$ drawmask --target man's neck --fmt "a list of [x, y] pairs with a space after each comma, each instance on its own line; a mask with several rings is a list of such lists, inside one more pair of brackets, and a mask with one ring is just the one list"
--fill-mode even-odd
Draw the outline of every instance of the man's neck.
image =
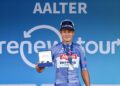
[[61, 42], [66, 45], [67, 44], [71, 45], [72, 44], [71, 40], [70, 42], [63, 42], [65, 41]]

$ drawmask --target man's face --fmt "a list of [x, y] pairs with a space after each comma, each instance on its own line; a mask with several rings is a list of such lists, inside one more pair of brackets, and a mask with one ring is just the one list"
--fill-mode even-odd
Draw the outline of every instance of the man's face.
[[60, 31], [62, 37], [62, 41], [65, 42], [72, 42], [73, 37], [74, 35], [74, 31], [72, 30], [64, 29]]

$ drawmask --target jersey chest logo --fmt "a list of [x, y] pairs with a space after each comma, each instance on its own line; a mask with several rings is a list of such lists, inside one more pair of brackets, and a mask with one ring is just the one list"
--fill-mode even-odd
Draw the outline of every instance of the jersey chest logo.
[[63, 59], [68, 60], [70, 56], [72, 59], [77, 59], [77, 55], [75, 54], [73, 54], [69, 56], [65, 54], [60, 54], [60, 59], [62, 60]]
[[[67, 68], [71, 67], [74, 68], [78, 68], [79, 66], [79, 56], [78, 58], [77, 54], [68, 55], [64, 54], [60, 54], [60, 56], [56, 58], [56, 64], [57, 68], [63, 68], [67, 67]], [[69, 58], [71, 58], [71, 62], [70, 64]]]

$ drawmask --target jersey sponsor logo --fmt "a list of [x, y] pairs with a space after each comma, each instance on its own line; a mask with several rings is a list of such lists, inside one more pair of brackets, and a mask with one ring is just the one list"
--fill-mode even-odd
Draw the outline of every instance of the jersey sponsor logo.
[[[68, 69], [70, 62], [69, 63], [68, 59], [70, 57], [65, 54], [60, 54], [60, 57], [57, 57], [56, 60], [56, 64], [57, 68], [62, 68], [67, 67]], [[74, 68], [78, 68], [79, 66], [79, 57], [75, 54], [73, 54], [72, 57], [72, 65]]]
[[77, 59], [77, 55], [76, 54], [68, 55], [64, 54], [60, 54], [60, 59], [63, 59], [68, 60], [69, 57], [72, 57], [72, 59]]

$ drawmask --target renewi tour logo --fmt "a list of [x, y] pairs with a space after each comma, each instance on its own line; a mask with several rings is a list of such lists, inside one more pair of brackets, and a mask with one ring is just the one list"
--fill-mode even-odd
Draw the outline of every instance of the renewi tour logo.
[[[86, 53], [91, 54], [96, 54], [98, 52], [101, 54], [115, 54], [116, 52], [116, 48], [120, 46], [120, 40], [118, 37], [117, 40], [113, 41], [99, 41], [97, 42], [93, 40], [87, 41], [87, 42], [81, 39], [83, 38], [79, 37], [78, 36], [76, 43], [80, 44], [82, 46]], [[10, 41], [8, 42], [4, 41], [0, 41], [0, 54], [2, 54], [4, 44], [5, 45], [7, 46], [7, 52], [10, 54], [15, 55], [13, 54], [18, 54], [20, 51], [20, 55], [23, 61], [29, 66], [35, 68], [35, 64], [28, 60], [28, 57], [25, 55], [24, 50], [24, 45], [28, 45], [28, 54], [32, 54], [32, 47], [33, 43], [32, 45], [31, 41], [21, 41], [20, 44], [16, 41]], [[58, 36], [60, 41], [62, 41], [62, 40], [61, 36], [59, 32], [55, 27], [48, 25], [40, 25], [36, 26], [32, 28], [27, 31], [24, 31], [23, 34], [25, 39], [29, 38], [31, 37], [33, 32], [37, 30], [45, 29], [49, 30], [53, 32]], [[43, 41], [36, 41], [34, 44], [33, 48], [35, 53], [39, 54], [38, 53], [38, 48], [41, 48], [38, 45], [39, 44], [43, 43], [45, 46], [45, 42]], [[55, 41], [54, 41], [53, 45], [57, 44], [59, 42]], [[50, 47], [47, 48], [51, 48], [50, 46], [51, 46], [49, 43], [46, 45]], [[92, 46], [95, 47], [91, 49], [90, 47]], [[42, 49], [43, 47], [46, 48], [48, 47], [43, 46]], [[47, 42], [50, 42], [49, 39]]]

